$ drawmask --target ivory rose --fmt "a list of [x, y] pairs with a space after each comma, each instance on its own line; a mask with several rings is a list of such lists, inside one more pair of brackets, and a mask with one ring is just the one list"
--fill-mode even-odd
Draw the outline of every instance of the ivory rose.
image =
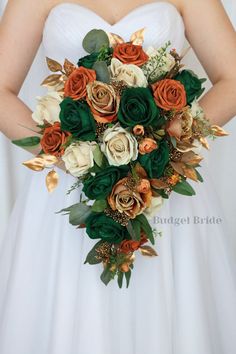
[[145, 216], [150, 219], [151, 218], [156, 215], [161, 208], [164, 202], [162, 197], [160, 196], [156, 197], [152, 197], [151, 199], [151, 202], [148, 208], [147, 207], [144, 211]]
[[42, 125], [44, 124], [44, 120], [51, 124], [52, 124], [57, 121], [61, 121], [59, 120], [60, 106], [61, 101], [62, 103], [62, 98], [59, 93], [55, 92], [50, 92], [45, 96], [41, 97], [37, 96], [38, 103], [35, 110], [32, 115], [33, 120], [37, 123], [37, 124]]
[[124, 64], [119, 60], [116, 58], [112, 58], [111, 60], [111, 64], [109, 67], [110, 73], [112, 78], [117, 80], [119, 81], [123, 81], [130, 87], [147, 87], [148, 83], [146, 78], [141, 68], [140, 69], [137, 65], [131, 64]]
[[123, 128], [118, 124], [117, 124], [112, 127], [106, 130], [103, 136], [103, 141], [101, 145], [101, 149], [106, 156], [110, 165], [118, 166], [127, 164], [131, 161], [136, 160], [138, 155], [138, 145], [136, 140], [127, 130]]
[[73, 176], [78, 177], [79, 177], [87, 173], [90, 168], [94, 166], [93, 151], [97, 145], [95, 141], [89, 142], [80, 141], [77, 143], [73, 143], [66, 149], [64, 154], [62, 158], [65, 163], [66, 168]]

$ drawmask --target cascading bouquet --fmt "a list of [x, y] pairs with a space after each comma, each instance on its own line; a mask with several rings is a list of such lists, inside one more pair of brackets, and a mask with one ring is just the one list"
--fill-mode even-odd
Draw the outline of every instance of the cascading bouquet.
[[63, 65], [52, 59], [47, 58], [48, 67], [52, 73], [41, 84], [49, 89], [45, 97], [37, 97], [38, 103], [32, 117], [37, 123], [39, 135], [13, 141], [17, 145], [26, 147], [41, 144], [41, 151], [37, 157], [23, 163], [29, 168], [38, 171], [50, 168], [45, 181], [50, 193], [57, 186], [59, 177], [53, 166], [63, 162], [68, 173], [76, 177], [76, 181], [68, 193], [82, 186], [77, 203], [59, 211], [69, 215], [69, 222], [79, 228], [86, 228], [86, 233], [90, 238], [99, 240], [88, 254], [84, 263], [94, 264], [103, 263], [101, 279], [106, 285], [117, 276], [118, 286], [122, 287], [124, 275], [128, 287], [137, 249], [144, 256], [157, 256], [157, 251], [147, 243], [154, 245], [158, 232], [152, 228], [148, 220], [154, 216], [173, 191], [190, 197], [196, 193], [186, 179], [203, 182], [203, 180], [197, 169], [202, 159], [199, 153], [201, 147], [208, 148], [206, 137], [224, 136], [228, 134], [220, 127], [210, 123], [196, 99], [205, 91], [202, 85], [206, 78], [199, 79], [193, 71], [182, 69], [181, 58], [175, 49], [167, 50], [172, 43], [168, 42], [159, 48], [143, 48], [144, 28], [132, 34], [129, 42], [125, 42], [119, 35], [98, 29], [93, 29], [87, 33], [82, 43], [87, 55], [79, 59], [77, 66], [66, 59]]

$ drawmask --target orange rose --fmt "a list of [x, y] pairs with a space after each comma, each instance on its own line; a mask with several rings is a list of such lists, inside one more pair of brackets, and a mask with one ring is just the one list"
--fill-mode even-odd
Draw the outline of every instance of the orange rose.
[[113, 57], [115, 57], [125, 64], [134, 64], [138, 66], [140, 66], [144, 64], [149, 58], [149, 57], [143, 50], [141, 45], [135, 45], [130, 42], [126, 43], [120, 43], [115, 46], [113, 53]]
[[64, 96], [66, 97], [70, 97], [75, 100], [78, 100], [86, 97], [87, 93], [86, 86], [89, 82], [93, 82], [96, 78], [96, 73], [94, 70], [85, 68], [81, 66], [73, 71], [72, 72], [65, 83], [64, 92]]
[[132, 252], [133, 252], [139, 248], [143, 244], [147, 242], [149, 240], [146, 237], [141, 234], [141, 238], [140, 241], [130, 240], [123, 240], [120, 245], [120, 250], [121, 252], [126, 254]]
[[151, 152], [157, 148], [158, 147], [156, 141], [150, 138], [144, 138], [139, 145], [139, 153], [143, 155]]
[[133, 128], [133, 133], [136, 135], [144, 135], [145, 131], [144, 132], [144, 127], [141, 125], [135, 125]]
[[41, 145], [44, 152], [44, 153], [52, 155], [59, 157], [59, 156], [63, 155], [64, 151], [64, 147], [63, 149], [62, 146], [66, 141], [67, 137], [72, 134], [68, 132], [61, 131], [61, 127], [59, 122], [56, 122], [52, 125], [51, 125], [44, 130], [44, 132], [43, 136], [41, 140]]
[[154, 95], [154, 99], [157, 105], [158, 106], [163, 109], [168, 111], [169, 110], [174, 109], [179, 110], [183, 108], [187, 103], [186, 96], [186, 92], [184, 87], [183, 84], [176, 80], [170, 79], [164, 79], [160, 81], [159, 81], [154, 84], [151, 85]]
[[151, 188], [151, 187], [150, 183], [148, 179], [141, 179], [137, 187], [137, 191], [140, 193], [149, 193], [149, 192]]

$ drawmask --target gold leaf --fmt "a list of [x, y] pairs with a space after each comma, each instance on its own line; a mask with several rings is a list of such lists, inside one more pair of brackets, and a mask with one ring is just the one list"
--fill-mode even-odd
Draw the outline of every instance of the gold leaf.
[[132, 42], [132, 44], [137, 45], [142, 45], [144, 40], [144, 34], [145, 28], [143, 28], [133, 33], [130, 38], [130, 42]]
[[65, 59], [64, 63], [64, 67], [63, 65], [66, 75], [69, 76], [76, 68], [76, 66], [67, 59]]
[[42, 154], [39, 156], [43, 159], [44, 163], [44, 166], [47, 167], [54, 165], [58, 162], [58, 158], [56, 156], [47, 154]]
[[193, 151], [189, 151], [185, 153], [182, 156], [181, 161], [188, 164], [193, 165], [200, 163], [203, 159], [203, 157], [194, 153]]
[[47, 65], [50, 71], [55, 72], [62, 71], [62, 65], [56, 61], [47, 57], [46, 56]]
[[165, 182], [159, 179], [150, 179], [150, 182], [151, 186], [157, 189], [163, 189], [168, 188], [168, 184]]
[[46, 177], [46, 184], [47, 188], [50, 193], [54, 191], [57, 186], [59, 181], [59, 177], [58, 173], [54, 170], [53, 170], [49, 172]]
[[58, 74], [53, 74], [49, 76], [41, 83], [41, 86], [45, 85], [48, 86], [54, 86], [59, 83], [60, 83], [63, 76], [64, 75]]
[[176, 162], [170, 161], [171, 166], [172, 166], [175, 171], [182, 175], [184, 175], [184, 170], [185, 164], [182, 162]]
[[134, 262], [135, 258], [135, 253], [130, 253], [132, 254], [127, 255], [125, 259], [125, 263], [126, 263], [130, 264]]
[[139, 177], [143, 178], [147, 178], [147, 174], [145, 170], [141, 165], [139, 162], [137, 164], [136, 162], [135, 169], [135, 170]]
[[36, 157], [27, 161], [23, 162], [23, 165], [27, 167], [32, 170], [37, 171], [42, 171], [45, 167], [44, 160], [40, 157]]
[[213, 130], [213, 135], [216, 136], [222, 137], [223, 136], [227, 136], [230, 134], [228, 133], [221, 127], [217, 125], [211, 125], [211, 129]]
[[197, 174], [194, 168], [188, 167], [185, 166], [184, 169], [184, 174], [186, 177], [191, 179], [197, 182], [198, 182], [198, 179]]
[[125, 42], [123, 38], [116, 34], [110, 32], [106, 32], [108, 36], [110, 44], [110, 46], [114, 48], [117, 44], [123, 43]]
[[208, 151], [209, 149], [209, 145], [206, 138], [202, 137], [199, 139], [203, 147], [207, 149]]
[[154, 256], [158, 256], [157, 252], [151, 247], [146, 245], [147, 246], [143, 246], [139, 247], [139, 249], [142, 255], [145, 256], [153, 257]]

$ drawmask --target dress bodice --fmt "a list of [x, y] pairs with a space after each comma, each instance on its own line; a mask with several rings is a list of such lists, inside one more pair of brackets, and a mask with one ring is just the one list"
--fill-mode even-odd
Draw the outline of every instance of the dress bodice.
[[183, 48], [185, 37], [185, 28], [183, 19], [175, 6], [168, 2], [164, 1], [156, 1], [137, 7], [122, 18], [113, 25], [110, 24], [97, 14], [91, 10], [78, 4], [65, 2], [53, 7], [46, 20], [43, 33], [43, 46], [45, 51], [45, 55], [59, 61], [63, 61], [65, 57], [76, 64], [79, 58], [87, 54], [82, 47], [82, 41], [87, 32], [94, 28], [101, 29], [118, 34], [127, 42], [130, 38], [131, 34], [145, 26], [144, 41], [143, 48], [150, 46], [159, 47], [169, 40], [171, 41], [171, 48], [175, 48], [180, 53]]

